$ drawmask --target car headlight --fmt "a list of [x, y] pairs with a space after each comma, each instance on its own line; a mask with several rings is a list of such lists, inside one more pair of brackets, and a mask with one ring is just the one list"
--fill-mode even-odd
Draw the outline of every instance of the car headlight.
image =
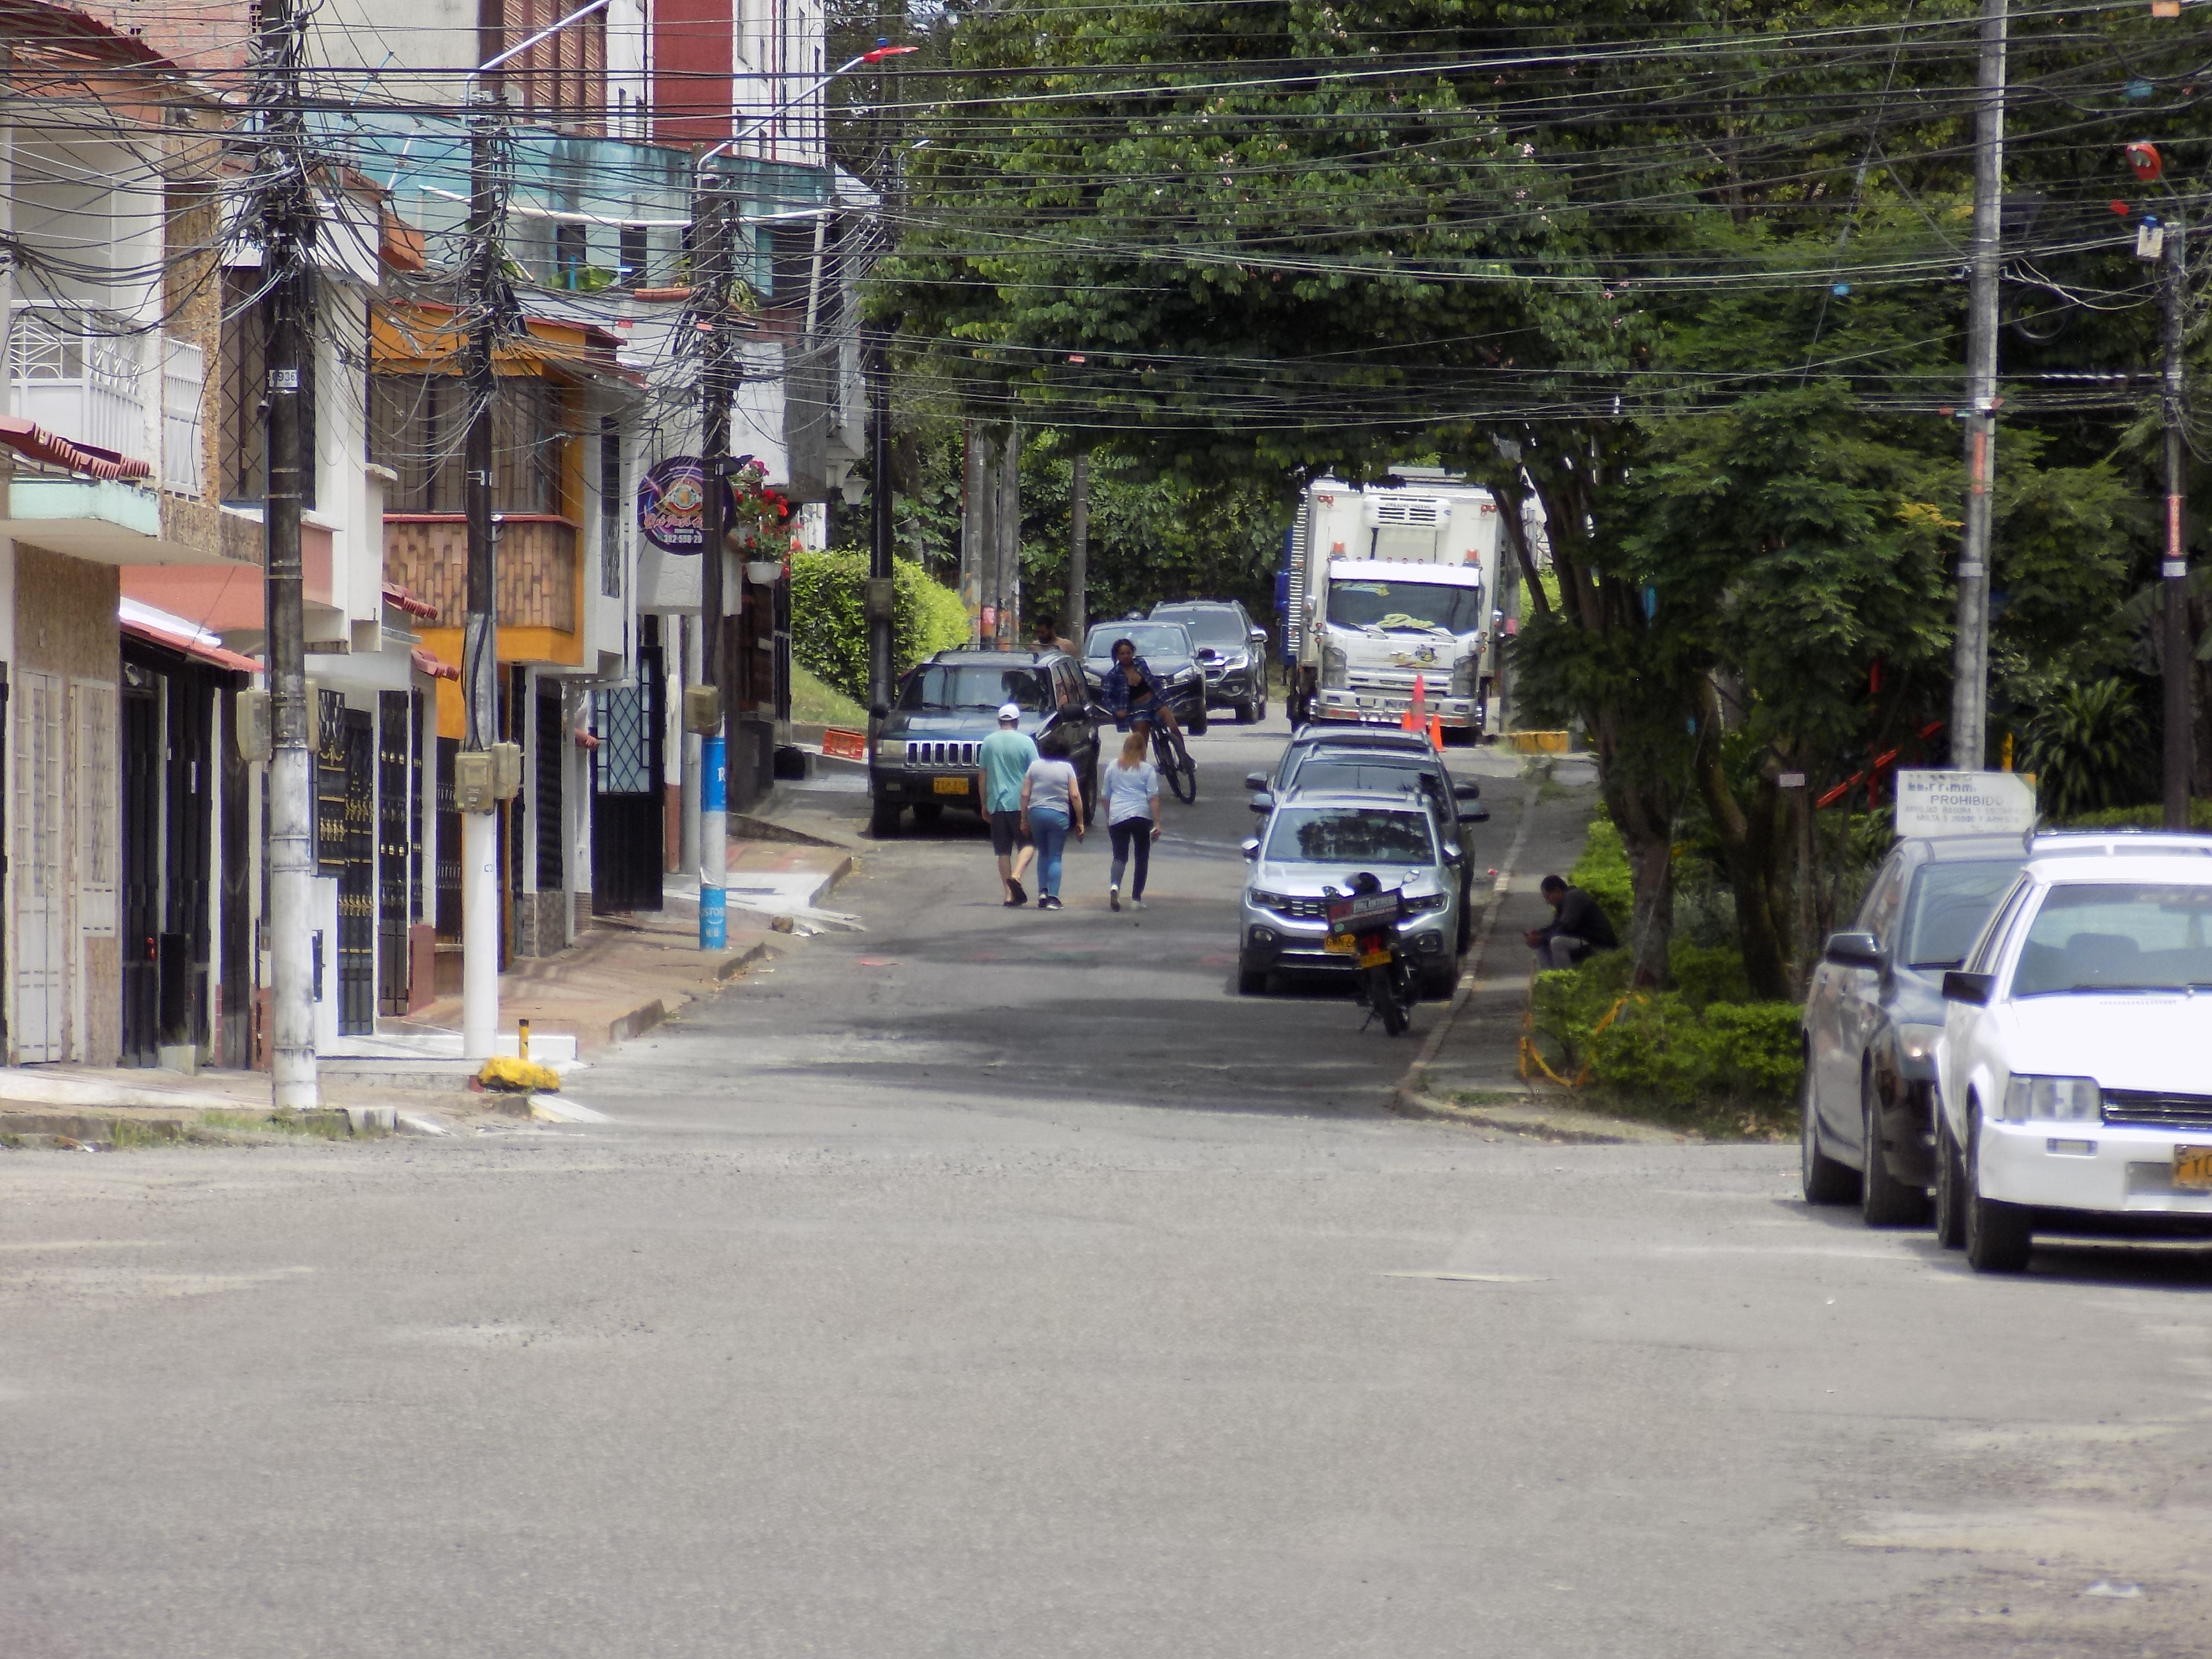
[[1440, 892], [1433, 895], [1404, 896], [1401, 902], [1405, 909], [1410, 913], [1434, 912], [1443, 909], [1448, 902], [1447, 896]]
[[906, 738], [878, 738], [876, 746], [876, 755], [878, 759], [890, 760], [903, 760], [906, 751]]
[[1224, 666], [1229, 670], [1239, 670], [1248, 668], [1250, 664], [1250, 657], [1249, 653], [1238, 653], [1226, 659]]
[[1896, 1029], [1900, 1053], [1906, 1060], [1916, 1063], [1932, 1063], [1937, 1042], [1942, 1034], [1943, 1027], [1938, 1024], [1902, 1024]]
[[1294, 902], [1290, 896], [1253, 889], [1247, 895], [1248, 902], [1255, 907], [1278, 911], [1287, 911]]
[[2101, 1116], [2101, 1091], [2094, 1079], [2087, 1078], [2015, 1075], [2008, 1083], [2001, 1120], [2014, 1123], [2031, 1121], [2095, 1121]]
[[1201, 671], [1194, 665], [1188, 665], [1178, 672], [1175, 678], [1177, 682], [1194, 681], [1201, 678]]

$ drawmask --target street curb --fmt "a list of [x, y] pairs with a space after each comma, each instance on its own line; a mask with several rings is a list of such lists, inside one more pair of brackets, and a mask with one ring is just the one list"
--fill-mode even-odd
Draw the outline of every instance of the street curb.
[[1698, 1138], [1640, 1123], [1577, 1110], [1557, 1113], [1504, 1106], [1468, 1106], [1402, 1088], [1393, 1096], [1392, 1110], [1403, 1116], [1491, 1128], [1565, 1143], [1589, 1145], [1702, 1145]]
[[[665, 1021], [670, 1014], [664, 998], [657, 997], [610, 1022], [605, 1040], [609, 1045], [633, 1039]], [[741, 952], [731, 955], [716, 966], [716, 981], [724, 983], [748, 968], [774, 954], [774, 946], [766, 939], [757, 941]]]
[[734, 841], [769, 842], [812, 846], [851, 854], [866, 850], [862, 843], [832, 839], [749, 814], [732, 813], [726, 817], [726, 838]]
[[[0, 1110], [0, 1145], [13, 1146], [39, 1145], [62, 1148], [115, 1146], [120, 1129], [128, 1145], [182, 1143], [209, 1136], [202, 1123], [203, 1110], [224, 1109], [242, 1115], [276, 1115], [254, 1103], [241, 1102], [228, 1109], [196, 1109], [174, 1117], [139, 1117], [125, 1107], [110, 1111], [46, 1112]], [[386, 1106], [333, 1106], [313, 1109], [295, 1115], [301, 1123], [335, 1126], [342, 1121], [348, 1135], [359, 1137], [392, 1133], [398, 1127], [396, 1108]]]

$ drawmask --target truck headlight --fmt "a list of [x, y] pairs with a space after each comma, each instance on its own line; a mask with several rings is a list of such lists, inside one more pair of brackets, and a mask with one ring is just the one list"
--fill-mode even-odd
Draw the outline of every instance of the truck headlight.
[[1456, 697], [1471, 697], [1475, 695], [1478, 685], [1479, 655], [1470, 654], [1455, 660], [1451, 670], [1449, 695]]
[[1323, 684], [1334, 687], [1344, 685], [1348, 671], [1348, 655], [1342, 647], [1325, 640], [1321, 652]]
[[2032, 1121], [2096, 1121], [2101, 1115], [2101, 1091], [2094, 1079], [2087, 1078], [2014, 1075], [2008, 1084], [2001, 1120], [2010, 1123]]

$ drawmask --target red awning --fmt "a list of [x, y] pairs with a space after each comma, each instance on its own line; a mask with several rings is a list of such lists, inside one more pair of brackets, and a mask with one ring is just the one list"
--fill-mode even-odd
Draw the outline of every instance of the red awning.
[[422, 647], [416, 647], [411, 649], [411, 659], [416, 671], [431, 678], [459, 680], [462, 678], [459, 668], [445, 664]]
[[153, 471], [148, 462], [124, 459], [112, 451], [81, 445], [52, 434], [26, 418], [0, 416], [0, 441], [34, 460], [111, 480], [149, 477]]
[[174, 650], [220, 667], [254, 674], [262, 673], [264, 665], [258, 659], [205, 642], [188, 634], [169, 630], [150, 623], [136, 619], [121, 621], [120, 632], [144, 641]]
[[384, 601], [408, 615], [422, 619], [434, 619], [439, 614], [437, 608], [422, 600], [397, 583], [386, 582], [381, 586]]

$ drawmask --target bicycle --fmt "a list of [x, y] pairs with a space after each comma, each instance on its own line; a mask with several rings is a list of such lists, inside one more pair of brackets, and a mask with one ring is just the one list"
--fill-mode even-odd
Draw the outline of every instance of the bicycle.
[[1150, 742], [1156, 765], [1176, 799], [1184, 804], [1194, 804], [1197, 793], [1197, 776], [1194, 761], [1191, 757], [1178, 730], [1162, 721], [1146, 719], [1144, 722], [1151, 727]]

